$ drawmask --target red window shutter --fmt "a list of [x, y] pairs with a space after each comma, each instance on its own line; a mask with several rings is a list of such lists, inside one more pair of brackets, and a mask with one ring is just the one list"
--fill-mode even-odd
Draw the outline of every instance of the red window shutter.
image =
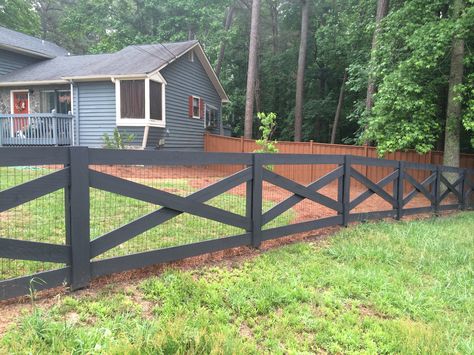
[[204, 102], [201, 98], [200, 100], [200, 118], [203, 119], [204, 117]]
[[193, 116], [193, 96], [189, 96], [188, 99], [188, 115], [191, 119]]

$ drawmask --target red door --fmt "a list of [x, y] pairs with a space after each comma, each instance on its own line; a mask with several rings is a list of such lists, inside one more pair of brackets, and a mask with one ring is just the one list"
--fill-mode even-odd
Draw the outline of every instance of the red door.
[[[28, 92], [26, 91], [24, 92], [13, 92], [13, 114], [29, 114], [29, 107]], [[28, 125], [28, 118], [26, 117], [24, 118], [14, 118], [14, 123], [13, 128], [15, 136], [24, 134], [20, 131]]]

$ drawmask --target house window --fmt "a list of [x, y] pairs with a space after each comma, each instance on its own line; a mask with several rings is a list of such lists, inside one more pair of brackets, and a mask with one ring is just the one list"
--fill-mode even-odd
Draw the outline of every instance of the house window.
[[192, 117], [195, 118], [200, 118], [200, 98], [196, 97], [193, 97], [192, 100]]
[[165, 83], [161, 82], [162, 79], [157, 77], [156, 79], [148, 78], [133, 80], [115, 80], [116, 90], [116, 100], [117, 126], [151, 126], [164, 127], [165, 121]]
[[154, 81], [150, 81], [150, 119], [155, 120], [161, 120], [162, 118], [162, 84]]
[[42, 113], [50, 113], [55, 109], [56, 113], [67, 114], [71, 111], [71, 94], [70, 90], [45, 90], [40, 92], [40, 109]]
[[216, 107], [210, 105], [206, 105], [206, 127], [211, 128], [217, 128], [218, 124], [218, 111]]
[[122, 80], [120, 83], [120, 98], [121, 106], [120, 108], [121, 118], [138, 119], [145, 119], [145, 80]]

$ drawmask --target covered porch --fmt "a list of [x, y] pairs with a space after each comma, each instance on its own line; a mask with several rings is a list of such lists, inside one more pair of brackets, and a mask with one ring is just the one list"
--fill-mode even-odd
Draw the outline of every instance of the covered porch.
[[74, 141], [73, 132], [73, 115], [69, 114], [51, 113], [33, 113], [29, 114], [0, 114], [0, 146], [45, 146], [43, 145], [56, 146], [73, 145]]

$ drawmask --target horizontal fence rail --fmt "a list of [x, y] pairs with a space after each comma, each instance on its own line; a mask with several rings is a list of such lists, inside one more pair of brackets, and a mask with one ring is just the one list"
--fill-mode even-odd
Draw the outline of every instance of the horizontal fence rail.
[[[352, 222], [391, 217], [399, 219], [412, 214], [472, 208], [474, 200], [474, 170], [348, 155], [219, 153], [134, 151], [94, 149], [83, 147], [61, 147], [15, 148], [0, 148], [0, 185], [7, 187], [0, 189], [0, 216], [50, 194], [63, 192], [62, 200], [54, 200], [64, 208], [64, 240], [52, 242], [32, 237], [19, 238], [6, 235], [8, 230], [0, 228], [0, 259], [45, 263], [49, 269], [14, 278], [0, 279], [0, 299], [5, 299], [67, 284], [73, 290], [88, 286], [92, 278], [114, 273], [241, 246], [257, 247], [264, 241], [333, 226], [346, 226]], [[173, 228], [178, 228], [184, 215], [218, 224], [237, 232], [230, 235], [220, 235], [216, 238], [160, 247], [150, 247], [140, 251], [110, 256], [110, 252], [130, 242], [146, 232], [163, 227], [171, 221], [177, 221]], [[193, 183], [205, 181], [187, 194], [180, 194], [177, 188], [166, 187], [172, 182], [183, 184], [190, 182], [177, 177], [165, 179], [161, 170], [157, 174], [163, 186], [158, 188], [138, 180], [134, 175], [122, 176], [111, 173], [112, 166], [132, 166], [143, 171], [150, 167], [167, 168], [174, 173], [183, 166], [198, 167], [200, 175], [214, 167], [234, 167], [227, 173], [211, 179], [208, 174], [198, 178]], [[129, 216], [126, 222], [92, 238], [94, 214], [101, 212], [93, 206], [91, 191], [112, 194], [121, 198], [149, 206], [133, 215], [129, 205], [118, 206], [122, 215]], [[274, 224], [302, 203], [312, 203], [328, 213], [292, 223]], [[326, 173], [308, 182], [280, 174], [277, 167], [285, 166], [289, 169], [323, 167]], [[22, 179], [26, 174], [25, 167], [46, 166], [46, 173], [31, 179], [24, 179], [15, 184], [2, 183], [12, 177], [1, 169], [20, 169]], [[233, 199], [242, 198], [242, 213], [211, 202], [229, 195], [230, 191], [234, 191]], [[369, 211], [359, 210], [368, 200], [378, 197], [388, 208]], [[387, 173], [378, 179], [371, 179], [362, 172], [368, 167], [383, 167]], [[284, 197], [272, 203], [268, 202], [266, 191], [270, 188], [285, 192]], [[428, 206], [411, 205], [416, 198], [427, 200]], [[325, 189], [334, 186], [334, 195], [328, 194]], [[423, 175], [414, 175], [418, 171], [423, 171]], [[22, 214], [15, 214], [15, 218], [22, 218]], [[356, 183], [363, 188], [354, 188]], [[50, 205], [46, 209], [59, 207]]]

